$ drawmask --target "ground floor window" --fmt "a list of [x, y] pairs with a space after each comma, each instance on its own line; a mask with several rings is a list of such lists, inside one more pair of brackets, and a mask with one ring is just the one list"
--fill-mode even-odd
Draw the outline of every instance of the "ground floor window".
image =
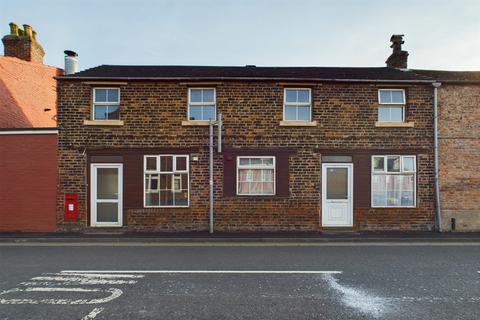
[[237, 195], [275, 195], [275, 157], [249, 157], [241, 156], [237, 158]]
[[189, 159], [188, 155], [149, 155], [144, 157], [144, 207], [187, 207], [189, 204]]
[[372, 156], [372, 207], [416, 207], [416, 156], [410, 156], [386, 155], [384, 156]]

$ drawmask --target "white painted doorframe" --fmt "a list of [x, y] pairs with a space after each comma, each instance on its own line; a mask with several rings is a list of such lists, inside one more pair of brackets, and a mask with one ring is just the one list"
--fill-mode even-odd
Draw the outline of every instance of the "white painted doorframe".
[[[353, 163], [322, 163], [322, 200], [321, 225], [324, 227], [353, 227]], [[327, 199], [327, 168], [347, 168], [347, 200], [331, 200]], [[344, 221], [340, 223], [337, 223], [330, 221], [329, 216], [330, 211], [328, 211], [330, 205], [334, 205], [340, 208], [347, 205], [345, 213], [346, 215]]]
[[[91, 176], [90, 187], [90, 225], [97, 227], [119, 227], [123, 226], [123, 164], [115, 163], [92, 163], [90, 169]], [[118, 199], [97, 199], [97, 168], [116, 168], [118, 173]], [[118, 222], [97, 222], [97, 202], [110, 203], [118, 203]]]

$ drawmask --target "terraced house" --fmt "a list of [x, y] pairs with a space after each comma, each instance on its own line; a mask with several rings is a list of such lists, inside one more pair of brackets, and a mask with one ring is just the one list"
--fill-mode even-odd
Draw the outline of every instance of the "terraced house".
[[[77, 231], [110, 228], [123, 231], [205, 231], [211, 225], [217, 231], [314, 231], [337, 230], [433, 230], [435, 223], [433, 84], [435, 79], [406, 69], [408, 53], [401, 50], [402, 37], [392, 36], [393, 52], [384, 68], [267, 67], [123, 66], [104, 65], [58, 78], [59, 182], [57, 209], [58, 230]], [[214, 121], [213, 180], [209, 180], [210, 148], [210, 120]], [[221, 126], [217, 120], [220, 113], [222, 117]], [[223, 138], [218, 141], [218, 130]]]

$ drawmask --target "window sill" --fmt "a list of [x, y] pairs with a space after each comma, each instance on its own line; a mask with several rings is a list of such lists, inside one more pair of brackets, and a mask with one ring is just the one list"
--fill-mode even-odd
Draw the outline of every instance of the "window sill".
[[124, 121], [122, 120], [84, 120], [84, 123], [82, 124], [89, 126], [122, 126], [124, 125]]
[[[211, 123], [207, 120], [184, 120], [186, 121], [182, 121], [181, 124], [183, 126], [209, 126], [209, 123]], [[214, 125], [216, 125], [216, 122], [214, 122]]]
[[375, 121], [375, 127], [397, 127], [410, 128], [414, 127], [414, 122], [381, 122], [377, 121], [376, 123]]
[[305, 127], [312, 127], [317, 126], [317, 122], [315, 121], [280, 121], [280, 126], [286, 126]]

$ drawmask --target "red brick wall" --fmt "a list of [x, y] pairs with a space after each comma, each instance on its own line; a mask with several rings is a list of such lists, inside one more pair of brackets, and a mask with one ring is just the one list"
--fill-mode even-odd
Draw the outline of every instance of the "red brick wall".
[[57, 134], [26, 134], [24, 135], [0, 135], [0, 232], [34, 231], [39, 232], [51, 232], [56, 230], [55, 218], [57, 175]]

